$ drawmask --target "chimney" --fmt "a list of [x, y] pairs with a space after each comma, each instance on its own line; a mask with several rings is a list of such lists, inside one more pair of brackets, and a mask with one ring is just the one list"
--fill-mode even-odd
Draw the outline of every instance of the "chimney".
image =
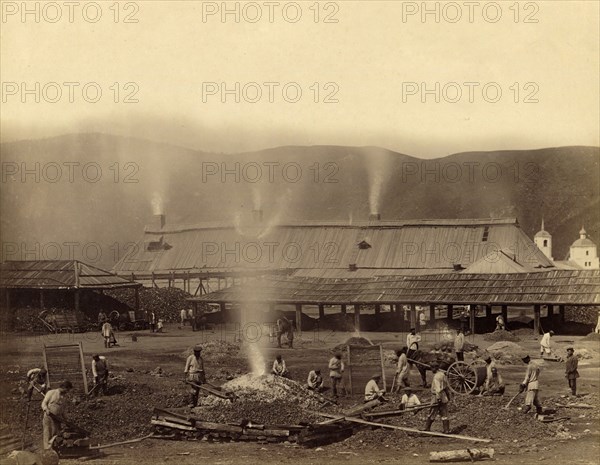
[[155, 215], [154, 216], [154, 220], [155, 218], [154, 224], [157, 228], [162, 229], [164, 228], [166, 222], [166, 218], [165, 214], [157, 214]]
[[254, 209], [256, 210], [252, 210], [253, 221], [256, 223], [261, 223], [263, 220], [263, 210], [261, 209]]
[[356, 264], [355, 263], [351, 263], [350, 265], [349, 263], [349, 267], [348, 270], [351, 271], [357, 271], [358, 268]]
[[378, 213], [370, 213], [369, 217], [369, 221], [380, 221], [381, 219], [381, 215]]

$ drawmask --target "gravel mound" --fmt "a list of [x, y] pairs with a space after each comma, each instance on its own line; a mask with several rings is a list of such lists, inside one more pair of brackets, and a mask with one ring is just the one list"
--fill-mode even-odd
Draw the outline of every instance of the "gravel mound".
[[[443, 342], [435, 344], [434, 347], [435, 350], [454, 353], [454, 341], [443, 341]], [[478, 350], [478, 346], [467, 341], [465, 341], [464, 346], [464, 352], [470, 352]]]
[[513, 342], [507, 341], [498, 341], [487, 348], [487, 352], [491, 355], [494, 360], [501, 364], [523, 364], [521, 358], [528, 354], [526, 350], [521, 346]]
[[371, 346], [375, 345], [368, 339], [363, 337], [350, 337], [343, 343], [336, 346], [332, 349], [332, 352], [343, 352], [346, 348], [347, 345], [360, 346]]
[[508, 331], [504, 330], [495, 330], [494, 332], [485, 334], [483, 337], [484, 340], [489, 341], [507, 341], [518, 342], [521, 340], [517, 336]]
[[600, 342], [600, 333], [591, 332], [584, 337], [583, 336], [582, 340], [587, 341], [596, 341]]

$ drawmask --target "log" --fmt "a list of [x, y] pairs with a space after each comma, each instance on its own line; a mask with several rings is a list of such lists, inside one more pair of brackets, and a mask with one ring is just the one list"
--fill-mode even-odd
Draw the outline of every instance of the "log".
[[581, 403], [572, 403], [568, 404], [565, 404], [564, 407], [567, 408], [586, 409], [591, 409], [595, 408], [595, 407], [589, 404]]
[[469, 449], [448, 451], [430, 452], [429, 462], [452, 462], [475, 461], [487, 459], [493, 459], [494, 453], [494, 448], [483, 448], [481, 449]]
[[491, 439], [483, 439], [460, 435], [456, 435], [427, 431], [423, 431], [413, 428], [403, 427], [391, 425], [368, 421], [359, 418], [328, 414], [320, 412], [312, 412], [315, 414], [328, 418], [342, 418], [350, 422], [372, 426], [396, 430], [400, 430], [420, 434], [440, 437], [444, 437], [457, 439], [461, 439], [478, 442], [491, 442]]

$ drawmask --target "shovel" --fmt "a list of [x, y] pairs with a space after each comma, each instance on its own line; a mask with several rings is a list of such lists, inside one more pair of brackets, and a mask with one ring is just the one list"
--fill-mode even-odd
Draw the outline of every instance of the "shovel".
[[502, 409], [504, 410], [508, 410], [509, 407], [516, 398], [520, 395], [522, 391], [520, 391], [512, 397], [509, 401]]

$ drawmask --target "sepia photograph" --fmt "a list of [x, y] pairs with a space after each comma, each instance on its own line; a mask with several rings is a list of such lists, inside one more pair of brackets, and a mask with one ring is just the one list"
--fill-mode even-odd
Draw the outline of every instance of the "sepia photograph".
[[191, 0], [0, 1], [0, 465], [162, 465], [397, 464], [464, 463], [600, 465], [600, 21], [600, 2], [585, 0], [412, 1], [392, 0], [203, 1]]

